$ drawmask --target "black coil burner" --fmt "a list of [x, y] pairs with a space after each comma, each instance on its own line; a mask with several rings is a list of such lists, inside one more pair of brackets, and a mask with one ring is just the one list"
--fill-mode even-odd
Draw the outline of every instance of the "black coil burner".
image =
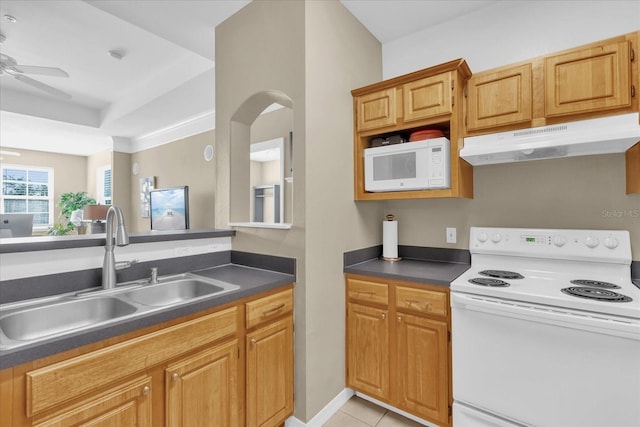
[[594, 300], [610, 302], [628, 302], [632, 301], [632, 298], [609, 290], [586, 287], [570, 287], [561, 289], [562, 292], [569, 295]]
[[490, 287], [506, 287], [510, 286], [510, 284], [502, 280], [490, 278], [471, 278], [473, 279], [469, 279], [469, 282], [473, 284]]
[[613, 289], [620, 289], [620, 286], [611, 283], [599, 281], [591, 280], [585, 280], [579, 279], [577, 280], [572, 280], [569, 282], [575, 285], [592, 287], [596, 288]]
[[479, 272], [479, 274], [495, 278], [506, 279], [522, 279], [525, 277], [520, 274], [516, 272], [500, 270], [485, 270]]

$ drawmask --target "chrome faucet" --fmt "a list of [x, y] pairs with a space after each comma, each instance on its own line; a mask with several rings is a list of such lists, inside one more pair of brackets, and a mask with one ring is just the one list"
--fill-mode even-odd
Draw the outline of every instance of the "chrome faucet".
[[116, 285], [116, 270], [129, 267], [133, 264], [137, 262], [137, 260], [128, 261], [116, 263], [114, 253], [114, 247], [113, 226], [114, 216], [117, 221], [115, 240], [115, 246], [127, 246], [129, 243], [129, 236], [125, 226], [124, 216], [122, 210], [116, 206], [111, 206], [108, 210], [106, 218], [106, 236], [105, 252], [102, 271], [102, 289], [113, 289]]

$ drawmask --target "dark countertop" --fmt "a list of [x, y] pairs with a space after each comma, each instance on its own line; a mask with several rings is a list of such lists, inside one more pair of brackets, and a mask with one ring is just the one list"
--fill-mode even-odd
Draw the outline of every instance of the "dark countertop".
[[449, 287], [450, 283], [470, 267], [470, 258], [467, 251], [452, 249], [414, 247], [410, 246], [398, 246], [398, 255], [404, 259], [399, 261], [391, 262], [380, 259], [381, 246], [345, 253], [344, 273], [356, 274], [444, 286]]
[[344, 268], [344, 272], [348, 273], [403, 280], [420, 283], [425, 283], [449, 287], [451, 282], [468, 269], [470, 265], [464, 264], [423, 260], [404, 259], [400, 261], [393, 262], [389, 262], [379, 259], [375, 259]]
[[85, 345], [97, 342], [133, 331], [202, 311], [264, 292], [295, 282], [295, 275], [235, 264], [227, 264], [195, 271], [193, 273], [241, 286], [239, 290], [167, 308], [120, 321], [115, 321], [106, 325], [65, 335], [61, 337], [46, 340], [5, 351], [0, 352], [0, 369], [4, 369]]

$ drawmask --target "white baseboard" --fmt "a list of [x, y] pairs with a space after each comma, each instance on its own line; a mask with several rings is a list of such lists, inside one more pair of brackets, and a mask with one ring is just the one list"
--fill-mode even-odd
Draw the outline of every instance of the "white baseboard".
[[306, 424], [302, 421], [293, 416], [289, 418], [285, 421], [285, 427], [320, 427], [328, 421], [355, 393], [354, 391], [346, 387], [323, 408]]

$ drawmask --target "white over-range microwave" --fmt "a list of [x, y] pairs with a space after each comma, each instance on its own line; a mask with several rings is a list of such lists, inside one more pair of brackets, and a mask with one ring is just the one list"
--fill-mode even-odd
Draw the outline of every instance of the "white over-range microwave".
[[446, 137], [437, 138], [380, 147], [369, 148], [364, 151], [365, 191], [378, 192], [450, 188], [450, 142]]

